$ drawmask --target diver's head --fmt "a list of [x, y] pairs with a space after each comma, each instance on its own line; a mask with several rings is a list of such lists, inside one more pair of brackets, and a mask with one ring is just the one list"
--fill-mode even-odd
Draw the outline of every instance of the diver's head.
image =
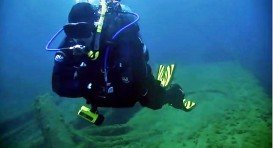
[[72, 39], [78, 42], [78, 41], [82, 41], [80, 42], [85, 43], [85, 47], [86, 45], [87, 47], [93, 38], [95, 27], [94, 23], [96, 19], [96, 11], [94, 6], [89, 3], [83, 2], [82, 3], [78, 3], [74, 5], [70, 11], [68, 18], [68, 24], [63, 27], [67, 37]]
[[78, 3], [74, 5], [70, 11], [68, 18], [68, 22], [70, 23], [74, 23], [83, 22], [94, 24], [96, 18], [95, 14], [96, 16], [96, 11], [94, 6], [89, 3], [83, 2], [82, 3]]

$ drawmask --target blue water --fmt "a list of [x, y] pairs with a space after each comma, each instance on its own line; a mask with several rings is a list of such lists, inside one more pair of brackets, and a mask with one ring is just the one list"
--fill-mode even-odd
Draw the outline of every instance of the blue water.
[[[272, 17], [271, 13], [272, 9], [272, 2], [269, 0], [174, 0], [170, 1], [156, 0], [123, 0], [122, 2], [132, 8], [132, 10], [140, 15], [140, 25], [142, 37], [148, 48], [150, 53], [150, 64], [154, 66], [159, 63], [176, 63], [182, 67], [186, 65], [202, 65], [220, 62], [231, 61], [239, 62], [244, 68], [252, 73], [257, 79], [265, 92], [272, 97]], [[52, 93], [51, 86], [51, 77], [54, 52], [49, 52], [45, 51], [45, 46], [47, 42], [55, 32], [61, 28], [67, 21], [67, 16], [71, 8], [75, 2], [72, 0], [49, 0], [45, 1], [29, 0], [25, 1], [5, 0], [1, 0], [0, 5], [0, 91], [0, 121], [1, 125], [10, 125], [10, 122], [1, 122], [15, 112], [21, 113], [28, 109], [32, 109], [35, 98], [39, 95], [46, 93]], [[262, 133], [268, 129], [263, 127], [264, 123], [262, 119], [270, 118], [272, 113], [268, 109], [266, 116], [258, 111], [272, 107], [268, 104], [265, 108], [249, 106], [248, 110], [239, 110], [241, 121], [233, 121], [241, 125], [248, 128], [243, 121], [248, 113], [256, 111], [254, 115], [262, 115], [259, 117], [253, 116], [255, 130], [252, 132], [263, 131], [253, 137], [264, 136], [268, 138], [267, 134]], [[13, 133], [13, 135], [22, 135], [30, 133], [38, 133], [36, 127], [32, 125], [32, 120], [29, 129], [25, 129], [18, 133]], [[11, 126], [8, 128], [0, 126], [0, 131], [6, 132], [12, 128], [20, 129], [20, 123], [11, 122]], [[17, 142], [12, 137], [8, 137], [10, 143]], [[119, 116], [121, 111], [116, 114], [118, 120], [124, 119]], [[34, 118], [32, 114], [28, 113], [24, 116]], [[255, 126], [261, 125], [261, 130]], [[218, 135], [212, 138], [218, 139]], [[201, 111], [198, 118], [202, 116]], [[272, 127], [270, 122], [268, 128]], [[184, 128], [180, 130], [184, 133]], [[168, 132], [164, 132], [167, 137]], [[163, 133], [157, 133], [161, 136]], [[233, 115], [236, 113], [226, 114]]]
[[[256, 76], [267, 93], [271, 95], [272, 55], [271, 44], [272, 26], [271, 11], [271, 0], [208, 0], [204, 1], [200, 0], [174, 0], [170, 1], [156, 0], [143, 1], [127, 0], [122, 1], [130, 7], [141, 16], [140, 24], [142, 36], [150, 51], [151, 63], [159, 63], [172, 61], [181, 64], [192, 64], [207, 63], [223, 61], [238, 61]], [[0, 73], [0, 102], [1, 106], [13, 106], [19, 108], [25, 106], [29, 106], [37, 95], [51, 91], [51, 75], [53, 63], [53, 52], [47, 52], [43, 49], [50, 37], [63, 25], [67, 22], [67, 15], [74, 1], [62, 0], [55, 1], [51, 0], [44, 1], [30, 0], [26, 1], [2, 0], [0, 3], [0, 14], [1, 18], [0, 25], [0, 62], [1, 66]], [[1, 108], [2, 113], [7, 107]]]
[[[177, 62], [178, 61], [184, 64], [237, 60], [255, 75], [259, 79], [261, 84], [269, 95], [271, 95], [272, 73], [272, 40], [272, 29], [271, 0], [265, 0], [261, 1], [257, 0], [208, 0], [204, 1], [200, 0], [174, 0], [169, 5], [168, 1], [133, 1], [127, 0], [128, 4], [141, 14], [141, 25], [144, 38], [149, 48], [154, 61], [160, 62], [166, 60], [172, 59]], [[156, 53], [162, 52], [161, 56]]]

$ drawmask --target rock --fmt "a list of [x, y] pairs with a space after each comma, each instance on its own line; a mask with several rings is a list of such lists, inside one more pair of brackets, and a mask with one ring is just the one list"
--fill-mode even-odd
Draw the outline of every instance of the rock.
[[72, 139], [72, 135], [69, 131], [67, 127], [64, 123], [62, 119], [62, 117], [57, 109], [56, 105], [53, 102], [52, 96], [48, 95], [42, 95], [44, 96], [39, 96], [35, 102], [35, 107], [36, 113], [35, 111], [37, 122], [38, 122], [41, 129], [44, 140], [45, 147], [75, 147], [76, 145]]

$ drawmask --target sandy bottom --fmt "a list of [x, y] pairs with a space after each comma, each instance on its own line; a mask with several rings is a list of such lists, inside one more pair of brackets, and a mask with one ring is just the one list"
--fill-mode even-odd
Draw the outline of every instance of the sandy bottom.
[[[11, 147], [82, 147], [133, 147], [162, 148], [201, 147], [199, 148], [210, 147], [214, 148], [226, 147], [235, 148], [233, 147], [251, 148], [253, 147], [270, 148], [272, 143], [272, 100], [264, 93], [257, 80], [253, 75], [241, 67], [239, 63], [233, 62], [200, 65], [194, 65], [177, 67], [175, 75], [174, 82], [181, 84], [187, 94], [186, 98], [194, 100], [197, 104], [196, 108], [190, 112], [185, 112], [178, 110], [166, 105], [160, 110], [155, 111], [144, 107], [134, 114], [127, 123], [121, 124], [103, 125], [99, 127], [90, 124], [76, 116], [77, 111], [84, 102], [83, 100], [73, 100], [69, 99], [59, 102], [59, 98], [46, 95], [37, 98], [47, 100], [55, 100], [51, 103], [46, 101], [38, 102], [36, 101], [31, 109], [22, 112], [22, 115], [18, 115], [11, 119], [0, 123], [2, 125], [0, 146]], [[114, 118], [116, 121], [123, 116], [121, 111], [113, 117], [114, 110], [103, 110], [107, 117], [106, 123]], [[13, 120], [23, 115], [24, 119], [18, 118], [19, 125]], [[136, 108], [127, 111], [137, 110]], [[12, 128], [8, 127], [9, 124]]]

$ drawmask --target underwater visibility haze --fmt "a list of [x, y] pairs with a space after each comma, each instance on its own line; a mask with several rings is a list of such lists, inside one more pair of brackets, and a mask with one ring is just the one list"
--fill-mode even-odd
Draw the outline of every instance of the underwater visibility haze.
[[[75, 1], [71, 0], [53, 0], [41, 1], [31, 0], [19, 2], [14, 0], [1, 0], [0, 5], [0, 14], [1, 18], [0, 27], [0, 68], [0, 147], [123, 147], [157, 147], [164, 148], [185, 147], [189, 148], [196, 147], [252, 147], [271, 148], [272, 142], [272, 0], [174, 0], [170, 1], [158, 0], [121, 0], [123, 4], [127, 5], [140, 16], [139, 24], [141, 36], [149, 51], [150, 58], [149, 62], [155, 72], [160, 64], [176, 64], [176, 69], [173, 81], [180, 84], [186, 93], [186, 97], [194, 100], [197, 105], [195, 109], [189, 112], [184, 112], [166, 105], [160, 110], [154, 110], [143, 108], [138, 104], [133, 108], [119, 109], [106, 108], [101, 110], [106, 115], [105, 123], [101, 126], [95, 126], [77, 116], [78, 109], [86, 103], [83, 98], [76, 99], [62, 98], [53, 93], [51, 86], [51, 77], [54, 60], [54, 52], [45, 51], [45, 46], [54, 33], [67, 23], [68, 14]], [[53, 44], [58, 45], [59, 39]]]

